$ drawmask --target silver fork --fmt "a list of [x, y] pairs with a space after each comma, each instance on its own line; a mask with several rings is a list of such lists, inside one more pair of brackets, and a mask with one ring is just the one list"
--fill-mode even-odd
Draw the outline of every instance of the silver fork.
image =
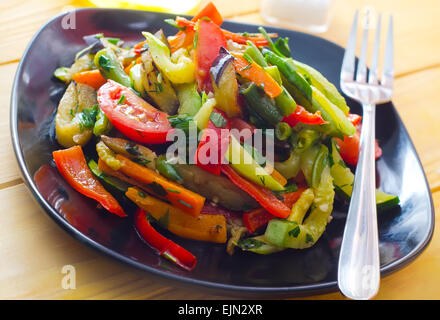
[[341, 291], [344, 295], [352, 299], [371, 299], [378, 293], [380, 278], [380, 268], [378, 238], [375, 192], [375, 114], [376, 104], [380, 104], [391, 100], [394, 74], [393, 61], [393, 20], [391, 15], [390, 19], [386, 43], [382, 77], [379, 83], [378, 78], [378, 61], [380, 42], [380, 36], [381, 16], [378, 17], [372, 60], [367, 83], [367, 70], [366, 66], [369, 16], [364, 24], [360, 58], [358, 62], [356, 77], [354, 78], [355, 65], [356, 35], [358, 20], [358, 13], [356, 11], [342, 65], [340, 81], [342, 90], [346, 95], [362, 104], [363, 110], [362, 130], [360, 140], [360, 153], [355, 175], [353, 190], [340, 251], [338, 270], [338, 284]]

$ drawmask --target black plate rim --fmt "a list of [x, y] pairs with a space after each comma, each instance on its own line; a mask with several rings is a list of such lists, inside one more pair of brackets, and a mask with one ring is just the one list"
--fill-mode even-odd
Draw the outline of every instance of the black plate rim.
[[[130, 11], [134, 13], [145, 12], [158, 15], [158, 12], [144, 11], [125, 9], [99, 8], [79, 8], [56, 15], [40, 27], [27, 46], [21, 58], [14, 77], [10, 102], [10, 130], [13, 148], [20, 170], [21, 175], [25, 184], [31, 192], [36, 201], [55, 222], [76, 239], [99, 252], [137, 268], [151, 273], [157, 276], [191, 285], [195, 285], [224, 292], [237, 293], [265, 294], [305, 296], [338, 291], [337, 281], [332, 281], [325, 283], [294, 286], [263, 287], [230, 285], [209, 281], [205, 281], [165, 272], [132, 260], [104, 246], [89, 238], [76, 229], [57, 213], [43, 197], [38, 190], [26, 167], [18, 135], [18, 97], [17, 93], [18, 79], [29, 51], [41, 32], [48, 26], [56, 20], [69, 13], [87, 11], [102, 11], [125, 12]], [[401, 258], [381, 267], [381, 276], [386, 276], [405, 267], [422, 253], [426, 249], [432, 238], [434, 229], [435, 217], [432, 195], [429, 191], [431, 214], [429, 222], [429, 232], [417, 247]], [[328, 40], [314, 35], [272, 26], [266, 26], [275, 31], [285, 31], [302, 34], [325, 41], [330, 45], [345, 49], [337, 44]], [[421, 168], [423, 167], [412, 140], [404, 124], [402, 128], [409, 137], [410, 147], [413, 151]], [[261, 25], [225, 20], [228, 24], [245, 25], [256, 27]], [[425, 171], [422, 170], [425, 183], [430, 191]], [[393, 104], [397, 117], [403, 123], [399, 114]]]

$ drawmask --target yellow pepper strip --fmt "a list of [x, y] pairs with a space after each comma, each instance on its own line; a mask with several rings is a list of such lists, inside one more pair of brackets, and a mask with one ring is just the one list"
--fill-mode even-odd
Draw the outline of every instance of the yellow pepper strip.
[[139, 189], [133, 187], [128, 189], [125, 195], [159, 222], [160, 224], [171, 232], [182, 237], [196, 240], [220, 243], [225, 243], [227, 239], [226, 220], [224, 216], [219, 214], [200, 214], [197, 218], [189, 215], [180, 209], [153, 197], [143, 192]]

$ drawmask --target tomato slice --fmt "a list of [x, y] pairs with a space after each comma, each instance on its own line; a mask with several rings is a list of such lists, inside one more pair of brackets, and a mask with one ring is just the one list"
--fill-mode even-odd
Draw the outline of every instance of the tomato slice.
[[169, 123], [167, 113], [158, 110], [152, 106], [140, 97], [132, 90], [109, 79], [98, 91], [97, 98], [99, 105], [102, 110], [116, 129], [129, 138], [139, 143], [152, 144], [158, 144], [165, 143], [168, 132], [173, 129]]
[[[357, 165], [359, 154], [360, 134], [361, 130], [361, 126], [360, 124], [356, 126], [357, 130], [353, 136], [347, 137], [349, 136], [344, 136], [344, 139], [335, 138], [340, 150], [339, 151], [342, 158], [345, 162], [353, 166]], [[375, 142], [375, 159], [378, 159], [382, 154], [382, 150], [379, 145], [377, 139]]]
[[208, 20], [198, 20], [196, 30], [197, 28], [197, 40], [195, 46], [195, 50], [196, 76], [197, 84], [200, 91], [212, 92], [212, 84], [209, 72], [212, 64], [218, 55], [221, 47], [227, 47], [227, 43], [220, 27], [212, 21]]

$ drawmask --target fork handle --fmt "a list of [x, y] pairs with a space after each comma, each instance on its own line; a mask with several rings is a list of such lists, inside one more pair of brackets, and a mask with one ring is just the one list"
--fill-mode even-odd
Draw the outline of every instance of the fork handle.
[[363, 104], [363, 115], [359, 157], [354, 182], [353, 190], [340, 251], [338, 273], [338, 282], [341, 292], [346, 296], [353, 299], [369, 299], [375, 296], [379, 289], [380, 271], [377, 220], [375, 193], [375, 114], [376, 105], [372, 104]]

